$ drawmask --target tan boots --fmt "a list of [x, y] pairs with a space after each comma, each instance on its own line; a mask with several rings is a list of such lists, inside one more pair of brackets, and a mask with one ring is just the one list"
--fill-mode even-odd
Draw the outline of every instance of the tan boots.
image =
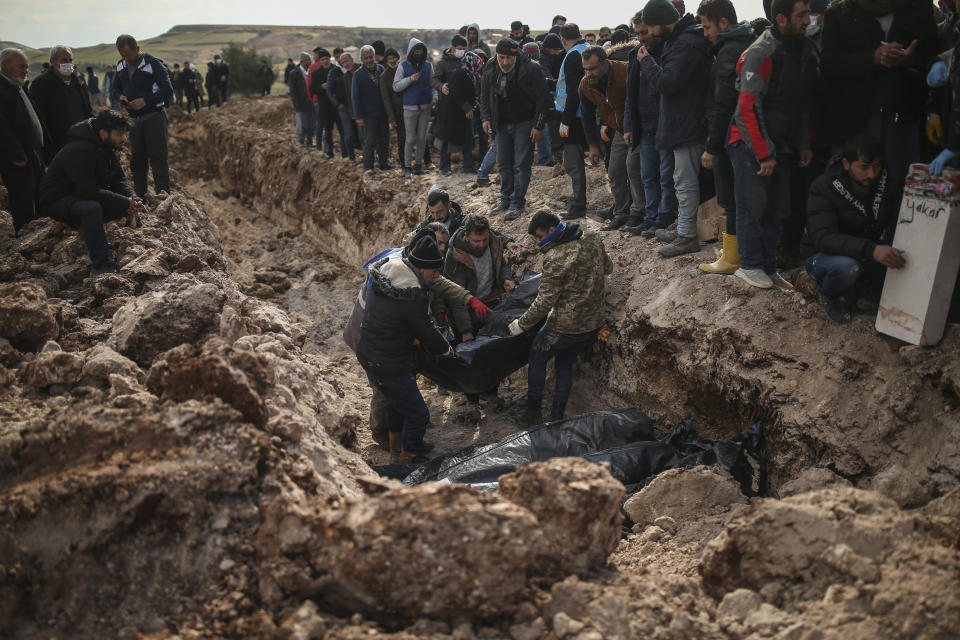
[[726, 274], [733, 274], [739, 267], [740, 262], [737, 239], [736, 235], [731, 235], [724, 232], [722, 249], [719, 258], [714, 262], [710, 264], [700, 264], [699, 269], [707, 273]]
[[[402, 432], [389, 432], [390, 460], [390, 464], [406, 464], [427, 462], [429, 459], [426, 455], [405, 451], [402, 446]], [[433, 448], [433, 444], [425, 443], [429, 450]]]

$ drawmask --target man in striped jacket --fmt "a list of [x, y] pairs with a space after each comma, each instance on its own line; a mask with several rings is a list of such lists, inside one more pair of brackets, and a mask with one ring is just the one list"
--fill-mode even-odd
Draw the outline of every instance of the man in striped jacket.
[[739, 96], [728, 141], [728, 149], [734, 171], [740, 268], [734, 273], [753, 287], [791, 289], [791, 285], [776, 272], [776, 245], [782, 221], [789, 209], [790, 176], [793, 165], [807, 166], [813, 158], [809, 143], [809, 95], [816, 77], [816, 63], [812, 43], [804, 36], [809, 20], [809, 7], [806, 0], [774, 0], [771, 10], [775, 22], [741, 56], [737, 64]]

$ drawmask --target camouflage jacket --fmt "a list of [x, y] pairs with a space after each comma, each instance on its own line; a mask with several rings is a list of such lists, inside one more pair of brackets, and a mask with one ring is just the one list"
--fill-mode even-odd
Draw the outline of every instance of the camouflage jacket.
[[603, 312], [605, 293], [605, 275], [611, 273], [613, 266], [599, 237], [595, 233], [583, 231], [578, 224], [571, 224], [564, 227], [558, 226], [540, 249], [544, 253], [542, 278], [537, 298], [519, 320], [520, 327], [525, 330], [534, 326], [546, 316], [546, 327], [554, 331], [567, 334], [583, 333], [600, 328], [603, 324]]

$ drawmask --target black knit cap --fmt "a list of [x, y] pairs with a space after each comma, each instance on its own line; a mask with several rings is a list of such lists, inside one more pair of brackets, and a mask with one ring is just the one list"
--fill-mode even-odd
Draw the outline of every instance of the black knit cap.
[[385, 51], [385, 43], [381, 40], [376, 40], [371, 45], [374, 49], [375, 55], [384, 55]]
[[642, 10], [642, 19], [644, 24], [651, 26], [662, 26], [677, 23], [680, 19], [680, 15], [674, 5], [670, 0], [649, 0]]
[[464, 47], [468, 46], [468, 42], [465, 37], [458, 34], [453, 36], [451, 43], [453, 47], [460, 46], [464, 46]]
[[543, 43], [543, 47], [546, 49], [552, 49], [554, 50], [563, 49], [563, 45], [560, 38], [557, 34], [551, 33], [544, 38]]
[[440, 251], [435, 238], [431, 235], [425, 235], [414, 240], [408, 248], [407, 253], [407, 257], [411, 264], [418, 268], [425, 269], [438, 269], [442, 267], [444, 260], [443, 256]]
[[321, 47], [317, 47], [314, 51], [317, 55], [318, 58], [328, 57], [328, 59], [332, 55], [325, 49]]
[[498, 54], [512, 56], [518, 56], [521, 51], [517, 42], [509, 38], [503, 38], [496, 44], [496, 53]]

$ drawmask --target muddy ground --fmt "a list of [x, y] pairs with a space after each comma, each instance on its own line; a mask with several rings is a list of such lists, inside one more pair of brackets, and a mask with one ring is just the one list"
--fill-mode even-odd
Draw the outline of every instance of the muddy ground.
[[[366, 431], [369, 390], [362, 370], [339, 336], [362, 278], [360, 264], [397, 241], [425, 214], [425, 193], [436, 181], [468, 212], [485, 213], [497, 202], [497, 185], [480, 189], [467, 174], [402, 179], [398, 171], [365, 175], [356, 165], [296, 147], [289, 101], [235, 99], [219, 111], [171, 115], [171, 156], [176, 194], [153, 202], [143, 229], [110, 226], [122, 274], [91, 279], [77, 234], [50, 221], [38, 221], [14, 239], [6, 212], [0, 222], [2, 261], [0, 429], [0, 634], [15, 637], [367, 637], [770, 638], [951, 637], [960, 611], [960, 493], [960, 333], [954, 324], [936, 348], [915, 348], [878, 334], [866, 314], [847, 326], [832, 325], [808, 292], [759, 291], [731, 277], [700, 275], [695, 266], [714, 257], [713, 244], [696, 255], [663, 261], [654, 242], [617, 232], [603, 234], [616, 269], [608, 280], [607, 313], [613, 335], [581, 356], [568, 413], [637, 406], [667, 426], [688, 415], [705, 438], [731, 438], [757, 420], [763, 421], [770, 474], [763, 498], [746, 499], [727, 475], [706, 469], [665, 472], [624, 507], [637, 526], [617, 544], [609, 483], [578, 466], [535, 469], [492, 497], [453, 487], [403, 489], [376, 479], [368, 467], [388, 458]], [[462, 395], [440, 396], [430, 381], [420, 384], [432, 414], [428, 435], [443, 453], [518, 431], [526, 383], [523, 369], [500, 385], [504, 408], [486, 406], [480, 422], [468, 420]], [[569, 182], [558, 168], [534, 167], [528, 206], [563, 210]], [[516, 274], [539, 263], [525, 220], [491, 219], [520, 245], [507, 258]], [[588, 169], [591, 207], [610, 202], [601, 169]], [[549, 479], [568, 478], [587, 493], [572, 497]], [[557, 498], [546, 508], [527, 487]], [[570, 548], [579, 539], [590, 547], [573, 560]]]

